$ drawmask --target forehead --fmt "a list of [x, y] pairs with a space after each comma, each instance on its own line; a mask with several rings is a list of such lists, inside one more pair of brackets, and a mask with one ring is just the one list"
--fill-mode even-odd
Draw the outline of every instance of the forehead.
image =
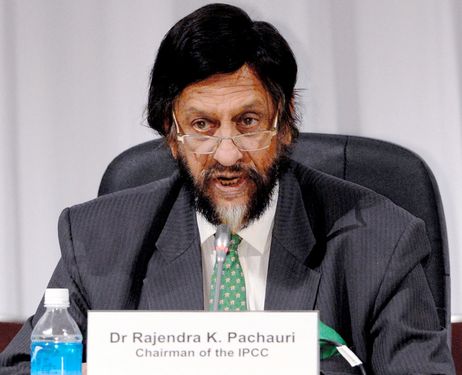
[[176, 101], [176, 110], [185, 113], [199, 111], [219, 111], [236, 109], [250, 109], [271, 111], [272, 107], [272, 103], [271, 96], [255, 73], [248, 66], [244, 66], [237, 71], [229, 74], [220, 74], [214, 75], [202, 81], [187, 86], [181, 93]]

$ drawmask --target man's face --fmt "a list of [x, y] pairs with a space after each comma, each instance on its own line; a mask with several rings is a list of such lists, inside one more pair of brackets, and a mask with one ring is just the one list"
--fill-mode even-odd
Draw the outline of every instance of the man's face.
[[[201, 212], [214, 224], [226, 223], [235, 231], [261, 215], [269, 202], [277, 177], [279, 153], [278, 136], [274, 136], [269, 147], [258, 151], [242, 151], [229, 139], [223, 139], [214, 153], [205, 155], [193, 153], [187, 146], [172, 139], [169, 142], [174, 156], [178, 158], [183, 175], [192, 187], [197, 209]], [[182, 134], [196, 134], [229, 137], [249, 132], [271, 130], [276, 114], [270, 95], [252, 70], [245, 66], [233, 73], [215, 75], [185, 88], [175, 102], [174, 112]], [[291, 139], [286, 139], [285, 143], [289, 143]]]

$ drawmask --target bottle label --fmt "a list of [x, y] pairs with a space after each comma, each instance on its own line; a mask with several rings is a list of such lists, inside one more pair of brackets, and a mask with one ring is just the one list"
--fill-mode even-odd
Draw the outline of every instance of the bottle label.
[[81, 375], [82, 357], [82, 344], [74, 342], [57, 342], [37, 341], [32, 343], [31, 348], [31, 375]]

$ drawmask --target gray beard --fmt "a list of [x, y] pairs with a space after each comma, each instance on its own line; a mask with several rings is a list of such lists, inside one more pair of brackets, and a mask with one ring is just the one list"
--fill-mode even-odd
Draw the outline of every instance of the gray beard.
[[247, 214], [248, 210], [247, 205], [237, 205], [225, 207], [219, 205], [215, 207], [216, 212], [222, 223], [228, 225], [230, 229], [233, 233], [237, 233], [242, 227], [243, 221]]

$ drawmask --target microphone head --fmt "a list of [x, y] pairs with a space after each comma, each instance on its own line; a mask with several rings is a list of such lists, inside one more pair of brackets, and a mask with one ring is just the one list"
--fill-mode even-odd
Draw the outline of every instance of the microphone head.
[[217, 227], [217, 231], [216, 231], [214, 243], [217, 256], [217, 257], [221, 257], [225, 258], [228, 251], [229, 244], [231, 239], [231, 232], [229, 226], [225, 224], [222, 224]]

